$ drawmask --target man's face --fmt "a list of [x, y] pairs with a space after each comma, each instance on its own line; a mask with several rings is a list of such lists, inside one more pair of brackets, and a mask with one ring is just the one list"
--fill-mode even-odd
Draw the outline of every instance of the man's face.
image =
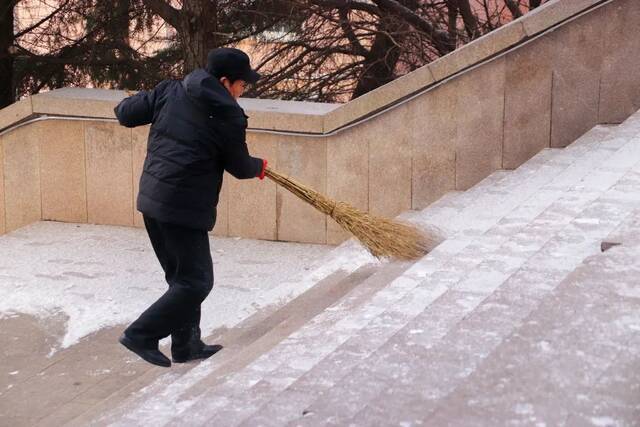
[[223, 85], [235, 99], [237, 99], [242, 96], [246, 88], [247, 84], [244, 80], [237, 80], [232, 83], [230, 81], [227, 77], [223, 77], [219, 80]]

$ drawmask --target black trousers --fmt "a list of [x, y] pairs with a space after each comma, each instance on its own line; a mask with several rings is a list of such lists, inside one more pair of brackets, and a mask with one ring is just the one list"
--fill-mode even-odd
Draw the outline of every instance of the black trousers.
[[192, 229], [158, 221], [145, 215], [144, 223], [156, 255], [164, 271], [169, 288], [162, 296], [145, 311], [124, 331], [128, 337], [151, 349], [157, 348], [159, 339], [172, 335], [172, 350], [184, 348], [195, 341], [200, 341], [200, 326], [201, 304], [211, 291], [214, 280], [212, 262], [207, 231]]

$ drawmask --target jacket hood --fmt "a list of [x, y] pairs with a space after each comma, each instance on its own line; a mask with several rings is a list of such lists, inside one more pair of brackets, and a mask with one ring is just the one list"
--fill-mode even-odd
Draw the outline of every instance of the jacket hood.
[[221, 85], [219, 81], [204, 69], [196, 69], [186, 76], [183, 80], [183, 85], [188, 96], [209, 110], [218, 113], [225, 113], [231, 115], [235, 115], [244, 116], [244, 112], [237, 102], [224, 86]]

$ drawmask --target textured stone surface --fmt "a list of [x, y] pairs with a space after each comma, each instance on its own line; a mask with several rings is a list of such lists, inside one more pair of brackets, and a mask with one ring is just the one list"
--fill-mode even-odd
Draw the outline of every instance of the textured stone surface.
[[[277, 150], [276, 166], [278, 171], [321, 193], [326, 194], [327, 143], [326, 139], [306, 139], [298, 137], [293, 137], [284, 139], [281, 135]], [[327, 219], [325, 215], [317, 211], [313, 207], [302, 201], [282, 187], [278, 186], [276, 191], [276, 209], [277, 239], [281, 240], [314, 243], [326, 243], [326, 227]]]
[[32, 111], [31, 98], [22, 100], [21, 100], [2, 109], [0, 109], [0, 129], [7, 127], [31, 115]]
[[426, 65], [416, 70], [409, 75], [406, 75], [361, 96], [326, 114], [324, 121], [324, 132], [328, 133], [342, 126], [357, 120], [379, 109], [387, 106], [397, 100], [427, 87], [435, 81], [430, 66]]
[[552, 114], [551, 123], [551, 147], [563, 147], [569, 144], [598, 123], [598, 115], [601, 71], [602, 66], [603, 32], [602, 15], [591, 13], [578, 18], [569, 25], [564, 26], [554, 31], [549, 37], [554, 47], [553, 52]]
[[559, 0], [547, 2], [546, 4], [521, 18], [525, 31], [528, 36], [532, 36], [545, 30], [577, 14], [601, 1], [602, 0], [573, 0], [571, 1]]
[[406, 125], [408, 106], [403, 105], [388, 112], [370, 124], [370, 130], [367, 134], [369, 157], [369, 211], [373, 214], [392, 218], [402, 212], [411, 208], [411, 146]]
[[551, 107], [552, 91], [552, 75], [550, 58], [553, 47], [548, 38], [540, 38], [506, 55], [505, 74], [504, 139], [503, 154], [503, 168], [508, 169], [515, 169], [542, 149], [550, 146]]
[[620, 123], [633, 113], [640, 108], [640, 84], [638, 84], [640, 72], [640, 42], [632, 37], [618, 37], [617, 34], [633, 34], [640, 25], [640, 10], [634, 0], [618, 0], [606, 6], [602, 11], [604, 25], [603, 50], [604, 54], [600, 88], [599, 123]]
[[[6, 405], [0, 404], [0, 417], [4, 420], [11, 420], [15, 426], [36, 425], [41, 418], [48, 416], [50, 421], [46, 425], [60, 425], [87, 409], [94, 403], [91, 396], [100, 397], [95, 391], [96, 385], [100, 384], [104, 391], [109, 390], [109, 380], [113, 377], [120, 379], [120, 384], [125, 384], [148, 369], [148, 365], [138, 361], [129, 360], [113, 350], [120, 328], [102, 331], [97, 335], [73, 348], [56, 354], [45, 364], [42, 356], [50, 349], [46, 346], [54, 343], [57, 337], [50, 335], [62, 326], [56, 323], [64, 319], [46, 319], [53, 324], [49, 325], [23, 317], [12, 319], [12, 326], [16, 327], [21, 347], [14, 349], [16, 356], [22, 356], [22, 361], [9, 358], [7, 367], [11, 366], [19, 374], [7, 377], [12, 385], [8, 390], [4, 386], [2, 400]], [[32, 354], [24, 347], [26, 339], [21, 334], [27, 331], [32, 332]], [[33, 398], [38, 398], [38, 404], [34, 405]]]
[[[368, 186], [369, 166], [369, 146], [368, 141], [372, 134], [372, 130], [377, 131], [375, 127], [364, 125], [359, 130], [350, 129], [337, 136], [327, 140], [327, 196], [337, 201], [344, 201], [361, 210], [368, 211], [369, 202], [369, 190]], [[337, 244], [351, 237], [348, 233], [343, 230], [336, 222], [331, 219], [327, 218], [327, 244]]]
[[451, 118], [455, 117], [458, 99], [455, 92], [457, 86], [453, 84], [445, 84], [411, 101], [407, 106], [407, 114], [406, 123], [408, 128], [415, 131], [407, 133], [412, 150], [411, 205], [412, 209], [422, 209], [435, 201], [448, 191], [455, 190], [456, 170], [456, 141], [457, 132], [456, 121]]
[[463, 75], [450, 83], [456, 85], [458, 99], [456, 111], [457, 128], [456, 153], [456, 189], [465, 190], [474, 185], [494, 171], [502, 167], [503, 125], [505, 70], [505, 59], [502, 57], [480, 67], [472, 73]]
[[[229, 198], [228, 217], [228, 232], [230, 236], [239, 236], [271, 240], [275, 240], [277, 236], [276, 185], [267, 178], [263, 180], [256, 179], [238, 180], [226, 173], [224, 185]], [[247, 145], [252, 156], [267, 160], [271, 168], [278, 170], [279, 162], [278, 145], [283, 136], [260, 133], [249, 133], [247, 137]], [[304, 224], [304, 218], [301, 219]]]
[[81, 95], [77, 90], [74, 91], [67, 88], [61, 91], [49, 92], [33, 95], [31, 99], [34, 113], [41, 114], [55, 114], [59, 115], [104, 118], [115, 118], [114, 109], [116, 104], [113, 100], [117, 95], [118, 92], [95, 89], [91, 91], [98, 91], [97, 96], [86, 97]]
[[[637, 256], [637, 248], [618, 248], [616, 254], [592, 255], [543, 300], [542, 304], [527, 317], [519, 328], [494, 351], [489, 359], [479, 367], [464, 386], [441, 402], [439, 411], [430, 421], [434, 426], [445, 420], [449, 422], [459, 420], [469, 407], [480, 419], [497, 419], [513, 423], [544, 422], [548, 424], [563, 423], [568, 419], [574, 419], [569, 425], [580, 425], [579, 420], [598, 426], [598, 420], [609, 425], [632, 425], [637, 419], [637, 376], [629, 369], [633, 359], [636, 363], [640, 354], [637, 347], [638, 305], [636, 281], [632, 278], [639, 273], [632, 259]], [[476, 392], [499, 384], [499, 393], [489, 396]], [[452, 407], [457, 407], [456, 413], [451, 412]]]
[[501, 27], [500, 31], [492, 32], [469, 43], [447, 55], [433, 62], [429, 65], [436, 81], [442, 80], [454, 74], [459, 71], [471, 66], [518, 43], [525, 35], [521, 21], [516, 21]]
[[35, 140], [39, 142], [40, 156], [40, 173], [42, 197], [42, 219], [69, 222], [87, 223], [87, 205], [85, 159], [84, 130], [84, 123], [79, 121], [43, 121], [32, 124]]
[[41, 219], [42, 212], [41, 207], [40, 173], [39, 154], [39, 141], [34, 137], [36, 133], [34, 127], [22, 127], [3, 135], [2, 139], [4, 152], [4, 183], [5, 217], [6, 231], [11, 231]]
[[249, 117], [249, 129], [274, 129], [288, 131], [308, 132], [319, 134], [323, 132], [324, 126], [324, 119], [326, 114], [340, 107], [342, 104], [336, 104], [278, 100], [241, 98], [239, 102], [246, 112]]
[[306, 132], [320, 134], [323, 132], [324, 122], [324, 115], [299, 114], [293, 113], [277, 113], [266, 111], [246, 111], [250, 118], [250, 129], [262, 129], [287, 131]]
[[87, 122], [85, 126], [85, 142], [87, 173], [87, 187], [88, 219], [89, 223], [116, 225], [133, 225], [133, 202], [132, 141], [131, 130], [114, 123], [105, 123]]

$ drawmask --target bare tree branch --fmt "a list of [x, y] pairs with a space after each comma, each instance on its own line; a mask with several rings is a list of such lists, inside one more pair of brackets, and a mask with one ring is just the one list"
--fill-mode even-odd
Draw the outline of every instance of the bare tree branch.
[[373, 4], [361, 1], [349, 0], [309, 0], [312, 4], [323, 7], [327, 7], [335, 9], [356, 10], [367, 12], [373, 15], [378, 15], [381, 13], [380, 9]]
[[470, 39], [474, 39], [480, 36], [481, 34], [478, 28], [478, 24], [477, 19], [469, 3], [469, 0], [455, 0], [457, 4], [457, 7], [463, 19], [464, 24], [468, 35], [469, 35]]
[[358, 55], [365, 57], [368, 55], [368, 51], [363, 46], [354, 32], [354, 30], [349, 21], [348, 15], [348, 11], [345, 9], [340, 9], [338, 13], [340, 17], [340, 24], [345, 36], [351, 45], [354, 52]]
[[542, 1], [543, 0], [530, 0], [529, 3], [529, 9], [532, 10], [540, 6]]
[[504, 0], [507, 7], [511, 13], [515, 20], [523, 15], [522, 12], [517, 4], [512, 0]]
[[165, 21], [174, 28], [178, 28], [180, 24], [180, 11], [172, 6], [164, 0], [142, 0], [153, 12], [157, 14]]
[[[39, 27], [44, 23], [48, 21], [55, 15], [59, 13], [66, 7], [70, 0], [65, 0], [62, 4], [50, 13], [32, 25], [13, 35], [14, 39], [17, 39]], [[17, 2], [19, 0], [16, 0], [16, 4]]]
[[431, 38], [439, 52], [443, 54], [451, 52], [456, 47], [451, 45], [451, 43], [447, 33], [437, 29], [429, 22], [406, 7], [395, 0], [371, 0], [380, 7], [383, 7], [392, 11], [404, 19], [415, 28], [421, 31]]

